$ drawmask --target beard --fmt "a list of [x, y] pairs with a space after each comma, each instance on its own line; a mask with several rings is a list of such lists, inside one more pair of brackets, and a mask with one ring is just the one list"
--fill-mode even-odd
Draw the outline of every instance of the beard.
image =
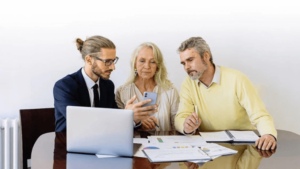
[[[192, 81], [193, 80], [197, 80], [201, 78], [201, 77], [207, 69], [207, 67], [208, 67], [206, 62], [202, 59], [203, 64], [204, 66], [204, 70], [200, 72], [196, 70], [190, 70], [189, 69], [188, 74]], [[189, 74], [192, 72], [196, 72], [195, 73], [194, 75]]]
[[[202, 76], [206, 69], [201, 72], [196, 71], [197, 70], [192, 70], [188, 72], [188, 74], [191, 79], [192, 80], [196, 80], [200, 79], [201, 75]], [[193, 75], [190, 74], [190, 72], [192, 72], [195, 71], [195, 74]]]
[[104, 74], [109, 72], [111, 73], [113, 70], [109, 69], [109, 70], [103, 72], [95, 63], [93, 63], [92, 68], [92, 72], [100, 78], [106, 80], [108, 80], [110, 78], [110, 74]]

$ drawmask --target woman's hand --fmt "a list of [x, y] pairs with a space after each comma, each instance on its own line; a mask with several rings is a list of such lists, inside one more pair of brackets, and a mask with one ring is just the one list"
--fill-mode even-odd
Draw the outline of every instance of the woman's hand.
[[158, 121], [157, 120], [154, 116], [150, 116], [150, 117], [142, 121], [142, 129], [145, 130], [155, 129], [156, 127], [155, 123], [158, 124]]
[[143, 105], [151, 102], [151, 99], [149, 99], [135, 103], [134, 102], [136, 99], [137, 98], [135, 94], [131, 99], [127, 101], [125, 109], [129, 110], [129, 109], [133, 110], [134, 114], [134, 121], [137, 125], [140, 121], [147, 119], [152, 116], [149, 114], [156, 113], [157, 111], [157, 105], [148, 106], [146, 107], [142, 107]]

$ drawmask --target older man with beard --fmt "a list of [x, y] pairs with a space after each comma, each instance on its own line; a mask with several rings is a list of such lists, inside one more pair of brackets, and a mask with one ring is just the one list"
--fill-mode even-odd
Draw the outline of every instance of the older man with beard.
[[256, 145], [263, 150], [274, 149], [276, 146], [277, 131], [275, 129], [274, 123], [272, 118], [267, 111], [262, 101], [259, 97], [254, 87], [248, 78], [239, 71], [221, 66], [218, 66], [213, 63], [212, 55], [209, 46], [203, 38], [199, 37], [193, 37], [181, 43], [179, 50], [181, 63], [189, 76], [184, 81], [181, 86], [179, 110], [175, 118], [175, 126], [178, 131], [187, 134], [193, 134], [197, 128], [201, 131], [226, 130], [234, 129], [241, 130], [253, 130], [257, 129], [260, 133], [262, 137], [256, 141]]
[[[56, 132], [61, 132], [66, 131], [66, 106], [102, 107], [105, 108], [118, 108], [118, 107], [115, 101], [114, 86], [113, 82], [109, 79], [111, 72], [115, 69], [115, 65], [118, 61], [118, 57], [116, 57], [116, 48], [113, 42], [106, 38], [101, 36], [93, 36], [83, 41], [78, 38], [76, 41], [77, 48], [80, 52], [85, 63], [84, 67], [79, 69], [78, 71], [63, 78], [56, 82], [53, 90], [54, 96], [55, 113], [56, 123]], [[134, 113], [134, 123], [135, 128], [141, 124], [141, 120], [149, 118], [151, 113], [157, 112], [155, 104], [154, 106], [140, 107], [143, 105], [150, 102], [151, 100], [142, 101], [137, 103], [133, 103], [136, 97], [132, 97], [126, 104], [125, 109], [132, 109]]]

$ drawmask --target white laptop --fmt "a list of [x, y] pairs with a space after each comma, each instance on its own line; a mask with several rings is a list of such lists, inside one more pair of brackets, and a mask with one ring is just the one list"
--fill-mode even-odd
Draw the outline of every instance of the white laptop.
[[101, 168], [106, 169], [132, 169], [133, 167], [133, 158], [116, 157], [108, 158], [98, 158], [94, 155], [79, 154], [69, 153], [67, 155], [67, 169], [82, 169], [86, 168], [89, 169], [97, 169]]
[[74, 152], [96, 154], [106, 155], [123, 156], [133, 156], [134, 152], [133, 147], [133, 137], [134, 133], [133, 120], [133, 110], [115, 109], [101, 108], [87, 107], [67, 106], [67, 129], [66, 127], [67, 135], [67, 152]]

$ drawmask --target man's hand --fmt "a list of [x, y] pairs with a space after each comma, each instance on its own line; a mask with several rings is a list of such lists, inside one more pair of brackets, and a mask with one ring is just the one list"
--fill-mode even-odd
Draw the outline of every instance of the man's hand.
[[276, 147], [276, 143], [277, 145], [276, 141], [272, 135], [267, 134], [262, 136], [261, 135], [261, 139], [260, 137], [256, 142], [255, 145], [258, 149], [265, 150], [269, 150], [271, 148], [273, 151]]
[[261, 157], [268, 158], [272, 156], [276, 151], [276, 147], [275, 149], [267, 150], [263, 150], [256, 148], [256, 150], [259, 154]]
[[200, 125], [201, 123], [201, 119], [199, 118], [198, 117], [196, 113], [194, 111], [192, 114], [185, 119], [184, 124], [184, 132], [187, 133], [191, 133], [197, 129]]
[[[151, 102], [151, 99], [148, 99], [137, 103], [133, 103], [136, 99], [136, 95], [131, 98], [131, 99], [127, 101], [125, 108], [125, 109], [129, 109], [133, 110], [134, 114], [134, 121], [136, 124], [143, 120], [148, 118], [149, 116], [149, 114], [157, 112], [157, 105], [150, 106], [144, 107], [140, 107], [143, 106], [143, 105]], [[150, 109], [154, 109], [155, 110], [150, 110]]]
[[149, 118], [142, 121], [142, 129], [145, 130], [155, 129], [156, 126], [155, 123], [158, 124], [158, 123], [157, 119], [153, 116], [150, 116]]
[[199, 167], [199, 165], [195, 163], [189, 162], [184, 162], [184, 163], [188, 169], [198, 169]]

